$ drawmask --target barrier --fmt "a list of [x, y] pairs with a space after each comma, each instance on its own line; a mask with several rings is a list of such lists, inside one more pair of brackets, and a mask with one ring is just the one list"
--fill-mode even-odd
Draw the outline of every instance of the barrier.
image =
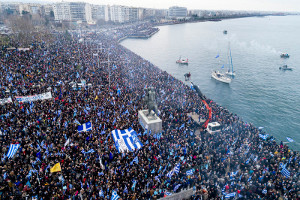
[[191, 189], [183, 190], [181, 192], [173, 194], [169, 196], [162, 198], [159, 199], [164, 200], [176, 200], [189, 199], [194, 193], [193, 188], [189, 188]]

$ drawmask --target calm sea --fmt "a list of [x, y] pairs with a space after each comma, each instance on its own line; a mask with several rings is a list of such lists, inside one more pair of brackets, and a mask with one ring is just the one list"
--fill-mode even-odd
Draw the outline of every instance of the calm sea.
[[[218, 22], [204, 22], [165, 26], [159, 27], [160, 31], [149, 39], [126, 39], [121, 44], [184, 82], [184, 74], [188, 72], [192, 73], [192, 82], [198, 85], [204, 94], [232, 112], [238, 114], [244, 121], [253, 123], [256, 127], [263, 127], [268, 134], [273, 136], [279, 141], [287, 142], [286, 136], [296, 140], [288, 145], [295, 150], [300, 150], [300, 24], [300, 16], [274, 16], [261, 18], [257, 17], [226, 20]], [[224, 84], [211, 79], [211, 71], [215, 69], [221, 70], [223, 63], [226, 69], [229, 42], [231, 47], [233, 65], [236, 76], [230, 85]], [[181, 56], [189, 58], [189, 66], [181, 66], [174, 63]], [[294, 71], [280, 71], [279, 67], [285, 64], [292, 67]], [[279, 58], [282, 51], [290, 54], [290, 58], [286, 59]], [[224, 35], [222, 30], [227, 30], [228, 34]]]

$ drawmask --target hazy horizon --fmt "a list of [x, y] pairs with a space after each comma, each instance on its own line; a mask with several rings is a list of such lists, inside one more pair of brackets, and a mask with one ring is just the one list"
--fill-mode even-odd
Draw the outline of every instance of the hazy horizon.
[[[172, 6], [181, 6], [186, 7], [190, 10], [198, 9], [201, 10], [226, 10], [261, 11], [266, 11], [289, 12], [300, 12], [300, 1], [298, 0], [243, 0], [212, 0], [208, 1], [190, 0], [183, 1], [183, 0], [125, 0], [103, 0], [99, 1], [93, 0], [64, 0], [64, 2], [84, 2], [92, 4], [103, 5], [121, 5], [128, 6], [149, 8], [162, 9], [167, 9]], [[10, 2], [33, 3], [50, 3], [63, 2], [60, 0], [14, 0], [8, 1], [0, 1], [3, 2]]]

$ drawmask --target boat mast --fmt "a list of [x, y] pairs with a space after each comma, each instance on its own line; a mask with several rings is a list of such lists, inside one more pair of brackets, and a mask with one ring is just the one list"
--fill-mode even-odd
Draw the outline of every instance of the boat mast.
[[232, 69], [232, 75], [233, 73], [233, 66], [231, 52], [231, 48], [230, 50], [230, 62]]

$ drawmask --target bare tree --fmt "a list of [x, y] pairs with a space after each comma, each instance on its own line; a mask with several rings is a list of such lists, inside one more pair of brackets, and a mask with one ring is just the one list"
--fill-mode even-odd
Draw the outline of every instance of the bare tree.
[[34, 27], [30, 18], [31, 18], [30, 15], [25, 15], [23, 16], [9, 16], [6, 21], [6, 24], [12, 29], [15, 41], [19, 44], [19, 46], [25, 45], [24, 47], [29, 45], [32, 41], [33, 37]]

